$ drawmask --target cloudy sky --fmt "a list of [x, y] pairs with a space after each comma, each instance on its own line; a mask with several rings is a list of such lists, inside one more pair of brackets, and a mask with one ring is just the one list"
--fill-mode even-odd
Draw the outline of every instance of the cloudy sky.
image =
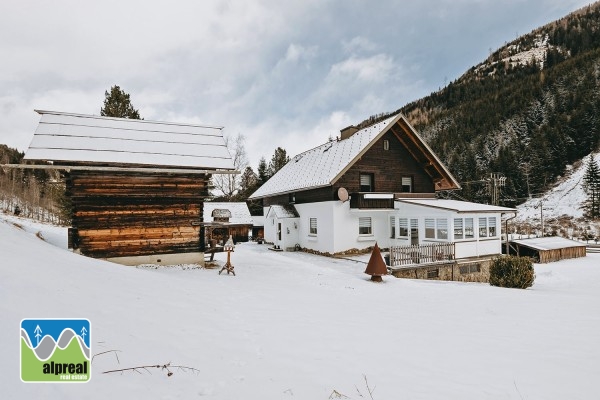
[[343, 128], [377, 113], [393, 111], [450, 83], [503, 44], [590, 3], [585, 0], [382, 0], [378, 1], [352, 0], [229, 1], [225, 0], [106, 0], [93, 2], [77, 0], [1, 0], [0, 11], [0, 142], [25, 151], [39, 119], [36, 109], [99, 115], [105, 92], [115, 83], [131, 95], [132, 102], [144, 119], [224, 126], [226, 135], [244, 134], [251, 166], [255, 169], [261, 155], [269, 159], [278, 145], [293, 155], [320, 144]]

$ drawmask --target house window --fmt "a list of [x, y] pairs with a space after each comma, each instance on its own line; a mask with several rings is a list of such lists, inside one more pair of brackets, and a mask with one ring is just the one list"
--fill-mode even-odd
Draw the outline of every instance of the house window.
[[479, 219], [479, 237], [482, 238], [486, 237], [488, 236], [487, 223], [487, 219], [486, 217], [482, 217], [480, 218]]
[[385, 139], [384, 141], [383, 139], [383, 147], [385, 151], [389, 150], [389, 140]]
[[497, 231], [496, 227], [497, 221], [496, 217], [489, 217], [488, 220], [488, 229], [489, 237], [496, 237], [497, 235]]
[[374, 183], [374, 178], [372, 173], [361, 173], [360, 176], [360, 192], [373, 192], [374, 190], [374, 186], [373, 181]]
[[454, 238], [455, 240], [459, 240], [464, 238], [463, 222], [463, 218], [455, 218], [454, 221]]
[[441, 218], [434, 219], [432, 218], [425, 218], [425, 236], [427, 239], [431, 239], [448, 240], [448, 223], [447, 219]]
[[395, 238], [396, 236], [396, 229], [395, 224], [396, 218], [392, 216], [391, 218], [390, 216], [390, 238]]
[[474, 237], [474, 228], [473, 224], [474, 224], [473, 218], [466, 218], [464, 219], [465, 227], [465, 239], [473, 239]]
[[431, 218], [426, 218], [425, 221], [425, 237], [428, 239], [435, 239], [435, 219]]
[[436, 235], [437, 239], [447, 240], [448, 238], [448, 223], [447, 219], [443, 219], [439, 218], [436, 221], [437, 230]]
[[407, 237], [409, 236], [408, 223], [408, 219], [406, 218], [399, 218], [398, 223], [399, 221], [399, 237]]
[[371, 217], [359, 217], [359, 234], [362, 235], [371, 235], [372, 233], [372, 222]]
[[402, 192], [407, 193], [412, 193], [412, 177], [402, 177], [401, 180], [402, 188]]
[[317, 218], [310, 218], [309, 221], [309, 234], [312, 235], [317, 235]]
[[289, 196], [289, 203], [291, 204], [295, 203], [296, 200], [295, 193], [290, 193]]

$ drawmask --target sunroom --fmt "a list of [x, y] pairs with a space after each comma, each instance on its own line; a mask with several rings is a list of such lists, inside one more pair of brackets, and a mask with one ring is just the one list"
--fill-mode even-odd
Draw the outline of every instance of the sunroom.
[[395, 203], [394, 211], [389, 215], [389, 243], [391, 264], [408, 265], [444, 262], [451, 260], [486, 257], [502, 254], [501, 225], [503, 216], [513, 216], [517, 209], [454, 200], [434, 199], [397, 199]]

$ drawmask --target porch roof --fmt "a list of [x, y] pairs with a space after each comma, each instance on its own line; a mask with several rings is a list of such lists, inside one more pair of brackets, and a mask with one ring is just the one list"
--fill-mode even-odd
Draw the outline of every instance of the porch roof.
[[395, 200], [399, 202], [421, 206], [447, 210], [459, 213], [515, 213], [518, 211], [514, 208], [510, 208], [463, 201], [442, 199], [404, 199], [400, 198]]
[[275, 205], [271, 205], [267, 213], [267, 216], [274, 215], [278, 218], [298, 218], [299, 215], [295, 207], [291, 206]]

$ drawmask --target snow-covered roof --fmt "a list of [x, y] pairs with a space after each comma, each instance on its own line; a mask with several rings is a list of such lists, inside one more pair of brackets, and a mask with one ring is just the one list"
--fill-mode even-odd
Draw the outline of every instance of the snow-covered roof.
[[242, 224], [253, 225], [253, 218], [251, 215], [247, 205], [245, 202], [205, 202], [203, 212], [203, 222], [213, 222], [212, 212], [216, 209], [226, 209], [231, 212], [231, 216], [229, 220], [229, 224]]
[[300, 217], [296, 210], [293, 206], [273, 205], [268, 209], [267, 216], [274, 216], [278, 218], [295, 218]]
[[35, 110], [42, 116], [24, 159], [29, 160], [37, 160], [52, 161], [59, 164], [66, 162], [104, 164], [114, 164], [179, 167], [234, 170], [233, 162], [224, 141], [220, 127], [216, 127], [164, 122], [105, 117], [57, 112]]
[[456, 181], [426, 144], [402, 115], [398, 114], [360, 130], [348, 138], [327, 143], [297, 155], [255, 192], [250, 198], [254, 199], [267, 197], [272, 195], [290, 193], [296, 191], [328, 186], [333, 184], [380, 138], [398, 121], [402, 120], [403, 126], [410, 130], [413, 141], [418, 144], [419, 151], [426, 152], [437, 166], [439, 171], [443, 171], [444, 177], [456, 187], [460, 187]]
[[472, 212], [493, 212], [497, 213], [514, 212], [516, 213], [517, 209], [470, 202], [454, 200], [440, 199], [397, 199], [396, 201], [428, 207], [443, 209], [461, 213]]
[[253, 224], [253, 226], [258, 227], [264, 226], [265, 218], [264, 216], [252, 216]]
[[574, 247], [585, 247], [587, 244], [561, 237], [555, 236], [553, 237], [547, 237], [535, 238], [521, 239], [511, 240], [511, 242], [537, 250], [551, 250]]

